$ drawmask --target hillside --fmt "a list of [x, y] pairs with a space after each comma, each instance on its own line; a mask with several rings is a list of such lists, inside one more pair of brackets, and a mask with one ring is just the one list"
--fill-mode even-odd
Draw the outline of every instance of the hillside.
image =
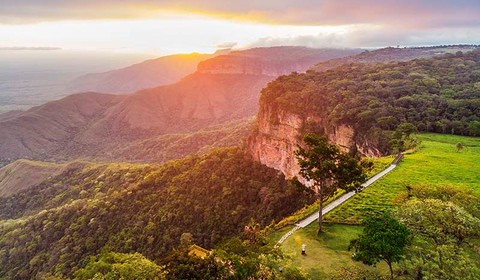
[[31, 279], [39, 276], [41, 272], [54, 272], [59, 276], [69, 276], [86, 263], [91, 255], [96, 255], [103, 251], [109, 251], [129, 253], [138, 252], [153, 260], [164, 256], [179, 244], [181, 233], [190, 232], [196, 243], [205, 248], [209, 248], [226, 238], [240, 234], [252, 217], [263, 226], [289, 215], [306, 203], [311, 203], [312, 199], [292, 184], [284, 180], [284, 176], [274, 170], [250, 161], [238, 147], [214, 151], [208, 154], [169, 162], [163, 165], [89, 164], [83, 168], [67, 171], [34, 187], [10, 196], [0, 198], [0, 272], [0, 278], [15, 279]]
[[50, 156], [63, 148], [75, 138], [75, 136], [104, 114], [106, 110], [120, 101], [121, 97], [111, 95], [92, 93], [79, 94], [72, 95], [57, 101], [53, 101], [20, 113], [18, 112], [13, 116], [6, 118], [0, 120], [0, 133], [2, 136], [0, 140], [0, 162], [10, 162], [19, 158], [41, 159]]
[[195, 72], [198, 63], [202, 61], [210, 58], [215, 55], [207, 54], [191, 53], [193, 54], [181, 54], [166, 56], [149, 60], [120, 69], [112, 70], [107, 72], [88, 74], [77, 78], [69, 83], [67, 90], [71, 92], [88, 92], [90, 91], [117, 94], [126, 94], [135, 92], [142, 89], [157, 87], [163, 85], [174, 83], [178, 81], [185, 76]]
[[[258, 111], [258, 99], [260, 91], [267, 83], [283, 73], [306, 70], [318, 61], [353, 53], [349, 50], [334, 50], [312, 49], [300, 47], [274, 47], [234, 52], [235, 57], [248, 57], [249, 61], [259, 60], [260, 65], [273, 65], [279, 61], [287, 62], [276, 73], [266, 72], [254, 73], [250, 71], [239, 73], [198, 71], [173, 84], [142, 90], [126, 96], [117, 96], [94, 93], [78, 94], [31, 109], [26, 112], [0, 117], [0, 133], [8, 136], [0, 139], [0, 162], [8, 163], [20, 158], [26, 158], [45, 161], [68, 161], [80, 158], [85, 159], [111, 160], [124, 159], [135, 157], [135, 161], [159, 162], [171, 157], [165, 157], [158, 153], [159, 157], [141, 158], [133, 154], [117, 153], [126, 146], [141, 145], [147, 141], [157, 148], [163, 144], [152, 144], [158, 139], [169, 134], [188, 134], [227, 122], [238, 120], [253, 116]], [[223, 61], [231, 55], [222, 55], [206, 61], [210, 67], [222, 68]], [[287, 53], [293, 53], [287, 60], [285, 57]], [[216, 141], [210, 141], [206, 145], [211, 145]], [[177, 155], [184, 156], [184, 152]], [[240, 138], [235, 144], [240, 143]]]
[[64, 172], [68, 165], [49, 163], [44, 163], [25, 160], [19, 160], [0, 169], [0, 197], [7, 197], [28, 189], [41, 183], [51, 177], [54, 177]]
[[288, 177], [294, 176], [298, 171], [298, 165], [292, 155], [304, 133], [310, 131], [326, 134], [330, 140], [346, 150], [370, 156], [380, 156], [399, 149], [398, 143], [402, 141], [394, 131], [404, 123], [420, 131], [476, 136], [480, 135], [480, 50], [465, 53], [449, 54], [433, 58], [373, 65], [359, 64], [344, 65], [322, 73], [311, 71], [304, 74], [294, 74], [280, 77], [263, 90], [260, 100], [260, 108], [257, 119], [257, 129], [248, 140], [248, 149], [253, 158], [262, 163], [281, 171]]
[[102, 155], [102, 159], [109, 161], [115, 160], [129, 162], [161, 162], [179, 158], [198, 153], [206, 153], [217, 147], [239, 146], [250, 133], [255, 119], [252, 117], [246, 119], [236, 120], [215, 125], [190, 133], [179, 133], [162, 135], [144, 140], [134, 141], [111, 151], [107, 154]]
[[[9, 162], [18, 158], [27, 158], [41, 160], [71, 160], [79, 158], [109, 159], [114, 160], [119, 148], [149, 140], [150, 144], [163, 135], [191, 133], [232, 120], [239, 120], [255, 114], [258, 91], [273, 78], [268, 76], [208, 74], [194, 74], [175, 84], [143, 91], [127, 96], [116, 96], [93, 93], [73, 95], [64, 99], [34, 108], [14, 117], [0, 121], [0, 132], [8, 137], [0, 138], [0, 161]], [[162, 161], [162, 157], [156, 158], [149, 157], [153, 161]], [[213, 144], [214, 138], [208, 144]], [[240, 138], [235, 144], [240, 143]]]
[[248, 74], [274, 76], [288, 74], [293, 71], [303, 72], [318, 62], [360, 53], [360, 50], [347, 49], [343, 50], [337, 49], [317, 49], [302, 47], [273, 47], [271, 48], [257, 48], [230, 52], [218, 51], [213, 54], [202, 54], [196, 53], [171, 55], [149, 60], [120, 69], [112, 70], [107, 72], [87, 74], [77, 78], [69, 83], [67, 90], [71, 92], [97, 92], [117, 94], [127, 94], [148, 88], [152, 88], [177, 82], [182, 78], [195, 72], [215, 74], [221, 73], [226, 74]]

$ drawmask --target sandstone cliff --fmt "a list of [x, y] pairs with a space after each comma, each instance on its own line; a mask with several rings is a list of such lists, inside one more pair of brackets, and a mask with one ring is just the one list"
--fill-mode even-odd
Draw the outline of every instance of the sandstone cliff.
[[232, 52], [200, 62], [197, 67], [197, 72], [205, 74], [230, 74], [263, 75], [275, 77], [288, 74], [292, 72], [303, 72], [307, 70], [316, 63], [335, 58], [344, 57], [350, 55], [357, 54], [361, 51], [357, 49], [316, 49], [304, 47], [283, 47], [256, 48], [245, 50]]
[[287, 178], [291, 178], [297, 175], [300, 169], [294, 153], [298, 146], [302, 144], [303, 134], [310, 132], [322, 132], [326, 134], [331, 143], [335, 143], [345, 152], [349, 152], [355, 150], [366, 156], [380, 156], [381, 154], [375, 147], [371, 147], [368, 142], [355, 140], [355, 132], [351, 126], [345, 125], [341, 125], [334, 127], [328, 127], [327, 122], [314, 113], [311, 114], [307, 112], [301, 115], [284, 109], [280, 109], [275, 104], [261, 103], [257, 119], [257, 123], [254, 131], [247, 140], [247, 152], [257, 161], [269, 167], [273, 168], [282, 172]]

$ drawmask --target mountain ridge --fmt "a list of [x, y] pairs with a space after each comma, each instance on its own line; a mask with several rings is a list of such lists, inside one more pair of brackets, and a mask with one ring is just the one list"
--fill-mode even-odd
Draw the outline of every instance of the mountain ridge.
[[396, 47], [389, 47], [368, 51], [363, 51], [362, 53], [346, 57], [333, 59], [328, 61], [319, 63], [312, 67], [311, 70], [321, 72], [336, 68], [341, 65], [359, 63], [368, 64], [372, 64], [392, 62], [403, 62], [413, 60], [413, 59], [428, 58], [458, 51], [471, 51], [480, 47], [476, 45], [449, 45], [445, 46], [419, 47], [406, 47], [402, 48]]
[[191, 54], [180, 54], [165, 56], [148, 60], [122, 68], [100, 73], [92, 73], [81, 76], [73, 80], [68, 84], [67, 89], [72, 92], [85, 92], [89, 91], [102, 92], [116, 94], [128, 94], [143, 89], [156, 87], [177, 82], [183, 77], [196, 71], [197, 65], [199, 62], [215, 56], [217, 54], [205, 54], [193, 53]]
[[[0, 117], [0, 133], [9, 136], [0, 140], [0, 162], [10, 162], [19, 158], [26, 158], [40, 160], [67, 161], [82, 158], [98, 159], [107, 158], [112, 160], [112, 152], [133, 142], [150, 139], [166, 134], [191, 133], [221, 123], [253, 116], [258, 111], [258, 98], [261, 89], [280, 74], [293, 71], [305, 71], [319, 61], [356, 52], [351, 50], [328, 50], [297, 47], [276, 47], [239, 51], [214, 57], [208, 60], [210, 66], [221, 65], [223, 60], [231, 56], [246, 57], [251, 61], [257, 59], [261, 65], [274, 65], [278, 60], [287, 61], [278, 73], [265, 72], [239, 73], [210, 73], [198, 71], [173, 84], [142, 90], [132, 94], [120, 96], [95, 93], [76, 94], [63, 99], [46, 104], [21, 113]], [[293, 54], [289, 57], [285, 57], [289, 53]]]

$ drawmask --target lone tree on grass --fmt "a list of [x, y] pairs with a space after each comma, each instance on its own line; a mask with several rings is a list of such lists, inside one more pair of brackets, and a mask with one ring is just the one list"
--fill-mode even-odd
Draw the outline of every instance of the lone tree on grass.
[[393, 273], [392, 264], [401, 260], [401, 259], [404, 254], [404, 248], [408, 243], [410, 234], [406, 226], [402, 224], [387, 213], [381, 215], [376, 217], [368, 217], [363, 222], [364, 229], [362, 234], [358, 238], [351, 241], [349, 249], [354, 249], [355, 253], [353, 257], [354, 260], [361, 261], [368, 265], [374, 265], [382, 260], [386, 262], [390, 270], [390, 275], [393, 280]]
[[329, 144], [326, 137], [313, 134], [306, 134], [304, 138], [305, 148], [299, 146], [297, 151], [294, 152], [300, 166], [300, 175], [307, 180], [313, 185], [314, 189], [318, 191], [320, 207], [319, 212], [319, 227], [318, 234], [323, 233], [322, 218], [323, 202], [333, 195], [338, 188], [343, 189], [347, 191], [358, 190], [366, 177], [363, 167], [357, 159], [345, 153], [342, 153], [336, 145]]

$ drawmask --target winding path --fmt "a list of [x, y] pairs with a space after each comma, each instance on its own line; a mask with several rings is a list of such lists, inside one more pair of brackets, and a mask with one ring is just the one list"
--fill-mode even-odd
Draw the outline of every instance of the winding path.
[[[277, 247], [281, 244], [291, 235], [296, 231], [301, 228], [303, 228], [307, 226], [318, 219], [318, 212], [317, 212], [295, 224], [295, 227], [285, 234], [281, 238], [274, 247]], [[403, 158], [403, 154], [398, 154], [391, 165], [362, 184], [362, 190], [369, 186], [396, 168], [398, 163]], [[333, 201], [323, 208], [322, 213], [324, 215], [328, 213], [355, 195], [356, 194], [355, 190], [345, 194], [337, 199]]]

